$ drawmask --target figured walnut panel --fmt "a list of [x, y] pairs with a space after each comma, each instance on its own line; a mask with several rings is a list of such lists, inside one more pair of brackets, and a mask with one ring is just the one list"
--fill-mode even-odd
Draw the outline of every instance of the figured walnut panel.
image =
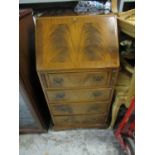
[[77, 69], [110, 68], [119, 66], [118, 42], [117, 31], [117, 21], [115, 15], [97, 15], [95, 16], [75, 16], [53, 17], [40, 17], [37, 19], [36, 30], [36, 34], [37, 40], [36, 38], [37, 58], [37, 70], [52, 70]]

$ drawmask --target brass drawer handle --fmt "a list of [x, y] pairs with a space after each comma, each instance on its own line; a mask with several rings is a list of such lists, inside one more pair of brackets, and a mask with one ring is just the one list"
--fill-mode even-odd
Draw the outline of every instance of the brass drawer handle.
[[65, 97], [65, 93], [63, 92], [59, 92], [61, 93], [57, 93], [55, 97], [55, 99], [63, 99]]
[[98, 97], [102, 96], [102, 92], [100, 91], [97, 91], [93, 92], [93, 94], [94, 97]]
[[103, 76], [94, 76], [93, 79], [95, 81], [102, 81], [103, 80]]
[[62, 84], [64, 80], [62, 79], [64, 78], [53, 78], [54, 85], [55, 84]]

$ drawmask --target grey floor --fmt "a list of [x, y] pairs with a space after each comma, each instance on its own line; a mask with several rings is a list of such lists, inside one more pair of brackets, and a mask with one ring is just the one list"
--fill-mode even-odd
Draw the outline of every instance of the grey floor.
[[120, 147], [113, 134], [113, 130], [93, 129], [76, 129], [78, 130], [57, 131], [51, 131], [51, 129], [48, 133], [40, 134], [30, 134], [20, 135], [19, 142], [20, 147], [19, 154], [22, 155], [124, 155], [120, 148]]

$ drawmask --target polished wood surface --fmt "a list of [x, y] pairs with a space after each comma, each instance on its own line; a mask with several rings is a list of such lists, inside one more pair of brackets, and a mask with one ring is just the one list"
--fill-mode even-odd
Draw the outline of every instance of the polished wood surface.
[[48, 100], [50, 103], [55, 102], [61, 102], [66, 101], [70, 102], [85, 101], [108, 101], [110, 98], [110, 96], [112, 92], [112, 88], [97, 88], [93, 89], [80, 89], [64, 90], [51, 90], [53, 91], [48, 90], [46, 91], [47, 93]]
[[93, 123], [94, 124], [90, 124], [86, 123], [88, 124], [84, 123], [86, 124], [82, 123], [84, 124], [76, 124], [64, 125], [60, 124], [62, 125], [57, 125], [53, 127], [53, 130], [58, 131], [62, 130], [75, 129], [79, 128], [86, 129], [84, 128], [88, 129], [92, 128], [99, 129], [104, 129], [108, 127], [106, 123], [101, 123], [97, 124]]
[[95, 115], [80, 115], [64, 116], [55, 116], [54, 119], [54, 123], [58, 125], [63, 125], [61, 126], [65, 125], [69, 125], [80, 124], [78, 125], [87, 124], [103, 124], [105, 122], [105, 118], [106, 118], [104, 114], [100, 115], [99, 114]]
[[49, 85], [47, 86], [50, 88], [66, 88], [77, 87], [94, 86], [108, 86], [110, 79], [110, 75], [111, 71], [103, 71], [101, 72], [84, 72], [66, 73], [52, 74], [48, 74]]
[[58, 71], [46, 71], [46, 70], [42, 72], [38, 71], [38, 73], [43, 84], [43, 87], [53, 89], [61, 89], [59, 88], [65, 89], [63, 88], [71, 89], [77, 87], [96, 87], [100, 86], [105, 87], [113, 86], [116, 82], [117, 77], [118, 73], [118, 69], [114, 68], [109, 69], [105, 68], [106, 69], [101, 69], [83, 70], [67, 70], [56, 72]]
[[114, 86], [116, 82], [118, 73], [119, 63], [117, 28], [117, 23], [115, 15], [76, 16], [76, 15], [71, 14], [69, 15], [57, 16], [51, 15], [38, 17], [36, 21], [36, 59], [38, 75], [47, 101], [54, 124], [54, 130], [74, 128], [85, 128], [90, 127], [99, 128], [103, 128], [107, 127], [107, 118], [108, 116], [112, 98]]
[[76, 69], [83, 69], [104, 68], [119, 67], [118, 50], [117, 25], [117, 21], [115, 15], [98, 15], [94, 16], [76, 16], [42, 17], [37, 18], [36, 23], [36, 36], [37, 62], [37, 66], [38, 70], [62, 70], [67, 69], [71, 70]]
[[108, 108], [109, 102], [103, 102], [99, 101], [101, 102], [81, 102], [75, 103], [77, 102], [69, 103], [63, 103], [65, 102], [60, 103], [50, 104], [50, 109], [54, 116], [55, 115], [65, 115], [82, 114], [101, 114], [107, 112]]

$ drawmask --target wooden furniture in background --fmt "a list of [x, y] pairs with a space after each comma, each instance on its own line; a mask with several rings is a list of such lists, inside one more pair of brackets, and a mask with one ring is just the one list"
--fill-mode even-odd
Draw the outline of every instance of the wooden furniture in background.
[[50, 121], [49, 113], [43, 94], [35, 68], [35, 53], [34, 48], [35, 50], [34, 33], [34, 24], [32, 16], [32, 10], [26, 9], [22, 10], [20, 10], [19, 23], [19, 82], [19, 129], [20, 133], [39, 132], [43, 132], [47, 131]]
[[[135, 59], [133, 58], [127, 57], [127, 55], [124, 55], [124, 58], [122, 55], [121, 60], [121, 65], [123, 69], [119, 73], [118, 78], [115, 89], [115, 98], [114, 102], [112, 106], [112, 116], [111, 123], [109, 128], [113, 128], [118, 114], [119, 110], [122, 105], [125, 105], [126, 108], [128, 108], [130, 104], [132, 97], [135, 96], [135, 71], [134, 67], [133, 67], [124, 59], [126, 58], [131, 59]], [[132, 21], [124, 22], [124, 19], [123, 21], [125, 25], [122, 25], [119, 20], [121, 19], [118, 19], [119, 23], [120, 24], [118, 24], [121, 31], [130, 36], [134, 38], [133, 39], [135, 38], [135, 27], [134, 14], [135, 10], [130, 10], [132, 11], [128, 11], [126, 15], [126, 13], [122, 13], [122, 18], [126, 19], [126, 17], [129, 21], [129, 16], [131, 17], [130, 20]], [[130, 15], [132, 14], [133, 16]]]
[[54, 129], [85, 128], [92, 127], [103, 128], [107, 127], [107, 117], [109, 113], [113, 91], [118, 72], [119, 64], [118, 42], [117, 27], [117, 21], [115, 15], [102, 15], [88, 16], [84, 15], [78, 16], [72, 13], [60, 15], [55, 15], [53, 11], [52, 15], [46, 15], [36, 18], [36, 48], [37, 68], [38, 74], [50, 111], [54, 124]]
[[121, 31], [130, 36], [134, 38], [135, 36], [135, 9], [134, 9], [124, 12], [118, 14], [118, 24]]
[[118, 78], [115, 89], [115, 98], [112, 108], [112, 118], [110, 126], [110, 128], [113, 128], [118, 114], [119, 110], [122, 105], [126, 105], [125, 106], [127, 109], [130, 105], [130, 103], [132, 98], [135, 94], [135, 76], [134, 67], [132, 67], [126, 63], [125, 64], [123, 60], [123, 65], [124, 69], [119, 72]]
[[112, 0], [111, 3], [111, 11], [116, 14], [118, 13], [118, 0]]

